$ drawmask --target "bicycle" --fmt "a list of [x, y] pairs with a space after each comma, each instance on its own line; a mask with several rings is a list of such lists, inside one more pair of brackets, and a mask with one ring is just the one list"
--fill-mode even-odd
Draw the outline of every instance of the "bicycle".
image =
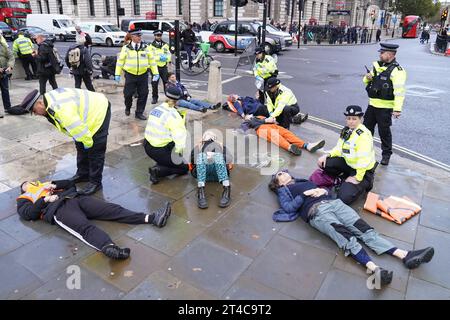
[[206, 42], [203, 42], [199, 44], [200, 49], [196, 49], [197, 51], [194, 57], [192, 57], [191, 65], [189, 65], [189, 61], [188, 56], [186, 51], [182, 51], [180, 54], [181, 60], [181, 71], [188, 75], [198, 75], [204, 72], [209, 69], [210, 63], [214, 60], [213, 57], [208, 54], [210, 48], [210, 44]]

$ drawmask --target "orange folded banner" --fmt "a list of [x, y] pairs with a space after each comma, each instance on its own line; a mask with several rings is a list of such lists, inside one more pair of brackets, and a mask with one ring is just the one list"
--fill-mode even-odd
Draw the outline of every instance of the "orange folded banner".
[[366, 201], [364, 205], [364, 209], [372, 213], [390, 221], [394, 222], [398, 224], [402, 224], [415, 215], [421, 212], [421, 207], [410, 199], [405, 196], [402, 197], [390, 196], [382, 200], [379, 195], [372, 192], [369, 192], [367, 196]]

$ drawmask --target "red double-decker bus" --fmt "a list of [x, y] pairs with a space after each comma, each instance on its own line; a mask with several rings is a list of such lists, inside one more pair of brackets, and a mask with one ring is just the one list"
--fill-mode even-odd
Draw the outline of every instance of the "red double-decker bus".
[[403, 21], [402, 32], [402, 37], [405, 38], [417, 38], [419, 35], [420, 17], [418, 16], [405, 16]]
[[32, 12], [29, 0], [0, 0], [0, 21], [4, 21], [6, 23], [14, 30], [26, 25], [26, 15]]

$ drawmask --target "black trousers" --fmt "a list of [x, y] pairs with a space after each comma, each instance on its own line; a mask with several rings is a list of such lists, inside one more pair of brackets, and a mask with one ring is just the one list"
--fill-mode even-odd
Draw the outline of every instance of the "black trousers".
[[382, 156], [386, 156], [390, 157], [392, 154], [392, 134], [390, 128], [392, 124], [392, 109], [381, 108], [377, 108], [369, 105], [365, 113], [364, 118], [364, 124], [371, 132], [374, 136], [374, 130], [376, 125], [378, 125], [378, 131], [381, 141], [382, 152]]
[[[366, 171], [363, 180], [359, 184], [355, 184], [348, 182], [342, 182], [339, 189], [338, 194], [338, 198], [342, 200], [345, 204], [349, 205], [358, 199], [358, 197], [366, 191], [370, 191], [372, 189], [374, 177], [374, 170]], [[344, 181], [347, 177], [356, 175], [356, 170], [348, 166], [344, 158], [340, 157], [327, 157], [324, 171], [331, 176], [336, 177], [341, 177]]]
[[0, 74], [0, 87], [3, 104], [4, 109], [6, 110], [10, 108], [11, 108], [11, 103], [9, 91], [9, 77], [2, 74], [1, 76]]
[[[87, 196], [81, 196], [76, 198], [66, 199], [56, 212], [54, 219], [56, 223], [70, 233], [97, 250], [101, 250], [106, 245], [113, 243], [109, 235], [95, 225], [91, 223], [90, 219], [109, 221], [115, 221], [130, 224], [144, 224], [145, 220], [146, 214], [132, 211], [124, 208], [117, 204], [109, 203], [95, 197]], [[150, 216], [148, 221], [153, 221]]]
[[152, 81], [152, 98], [154, 98], [158, 99], [158, 87], [159, 81], [160, 79], [162, 80], [164, 89], [165, 90], [167, 82], [168, 82], [168, 69], [167, 65], [163, 67], [158, 67], [158, 70], [160, 77], [161, 78], [156, 81]]
[[40, 93], [43, 94], [46, 92], [46, 84], [48, 80], [53, 89], [57, 89], [58, 87], [55, 77], [55, 74], [52, 74], [47, 73], [43, 74], [40, 74], [39, 77]]
[[124, 88], [125, 106], [127, 110], [131, 110], [133, 100], [133, 96], [137, 90], [138, 97], [137, 100], [137, 104], [135, 114], [143, 114], [146, 106], [149, 91], [148, 86], [148, 72], [141, 75], [135, 75], [125, 72], [125, 84]]
[[106, 79], [110, 79], [110, 75], [111, 75], [115, 76], [114, 75], [115, 70], [113, 68], [102, 66], [100, 66], [101, 71], [102, 75], [102, 78]]
[[80, 75], [76, 74], [74, 74], [75, 84], [75, 88], [79, 88], [80, 90], [82, 81], [83, 81], [85, 85], [87, 90], [94, 92], [95, 92], [90, 73], [84, 72], [84, 73]]
[[[22, 55], [20, 58], [21, 61], [27, 78], [31, 79], [36, 72], [37, 67], [34, 59], [31, 54], [27, 55]], [[31, 65], [32, 70], [31, 72], [30, 67]]]
[[[280, 126], [289, 130], [290, 126], [293, 117], [300, 112], [300, 110], [298, 104], [293, 104], [295, 105], [285, 106], [281, 114], [277, 117], [276, 116], [276, 120]], [[269, 117], [270, 115], [267, 109], [267, 106], [264, 106], [264, 108], [258, 108], [258, 109], [254, 114], [254, 116], [260, 116]]]
[[[167, 145], [163, 147], [154, 147], [146, 140], [144, 140], [144, 148], [147, 155], [156, 162], [159, 169], [159, 176], [162, 177], [168, 176], [173, 174], [182, 175], [186, 174], [189, 170], [188, 165], [184, 163], [182, 158], [177, 156], [173, 151], [175, 144], [172, 142]], [[174, 163], [172, 159], [172, 155], [176, 160], [180, 160], [178, 164]]]
[[93, 146], [85, 151], [83, 144], [79, 142], [76, 142], [77, 156], [77, 175], [84, 177], [89, 177], [89, 182], [96, 184], [100, 184], [102, 181], [102, 174], [104, 166], [106, 148], [107, 146], [107, 138], [111, 115], [111, 108], [109, 103], [108, 109], [103, 124], [93, 137]]

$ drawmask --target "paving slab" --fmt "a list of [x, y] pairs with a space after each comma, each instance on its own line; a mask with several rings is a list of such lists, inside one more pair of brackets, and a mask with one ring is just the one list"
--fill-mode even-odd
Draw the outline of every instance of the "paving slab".
[[420, 225], [445, 232], [450, 233], [450, 201], [445, 201], [429, 197], [424, 195], [422, 206], [422, 211], [420, 215], [419, 214]]
[[2, 231], [0, 231], [0, 256], [4, 254], [14, 250], [21, 246], [22, 244], [6, 233]]
[[423, 280], [417, 279], [414, 277], [410, 277], [406, 294], [406, 299], [409, 300], [450, 300], [450, 289], [442, 287]]
[[38, 220], [36, 221], [26, 221], [20, 218], [18, 214], [13, 215], [0, 221], [0, 230], [6, 233], [21, 243], [26, 244], [35, 240], [44, 235], [54, 231], [57, 227], [46, 222]]
[[231, 300], [293, 300], [293, 298], [274, 289], [266, 286], [260, 283], [245, 276], [241, 276], [235, 283], [222, 297], [222, 299]]
[[0, 193], [0, 220], [1, 220], [15, 214], [17, 214], [17, 208], [16, 199], [20, 193], [19, 188], [20, 187], [16, 187], [4, 192]]
[[425, 186], [424, 195], [433, 198], [440, 200], [449, 201], [450, 195], [450, 179], [447, 179], [447, 183], [437, 183], [434, 181], [427, 181], [427, 182]]

